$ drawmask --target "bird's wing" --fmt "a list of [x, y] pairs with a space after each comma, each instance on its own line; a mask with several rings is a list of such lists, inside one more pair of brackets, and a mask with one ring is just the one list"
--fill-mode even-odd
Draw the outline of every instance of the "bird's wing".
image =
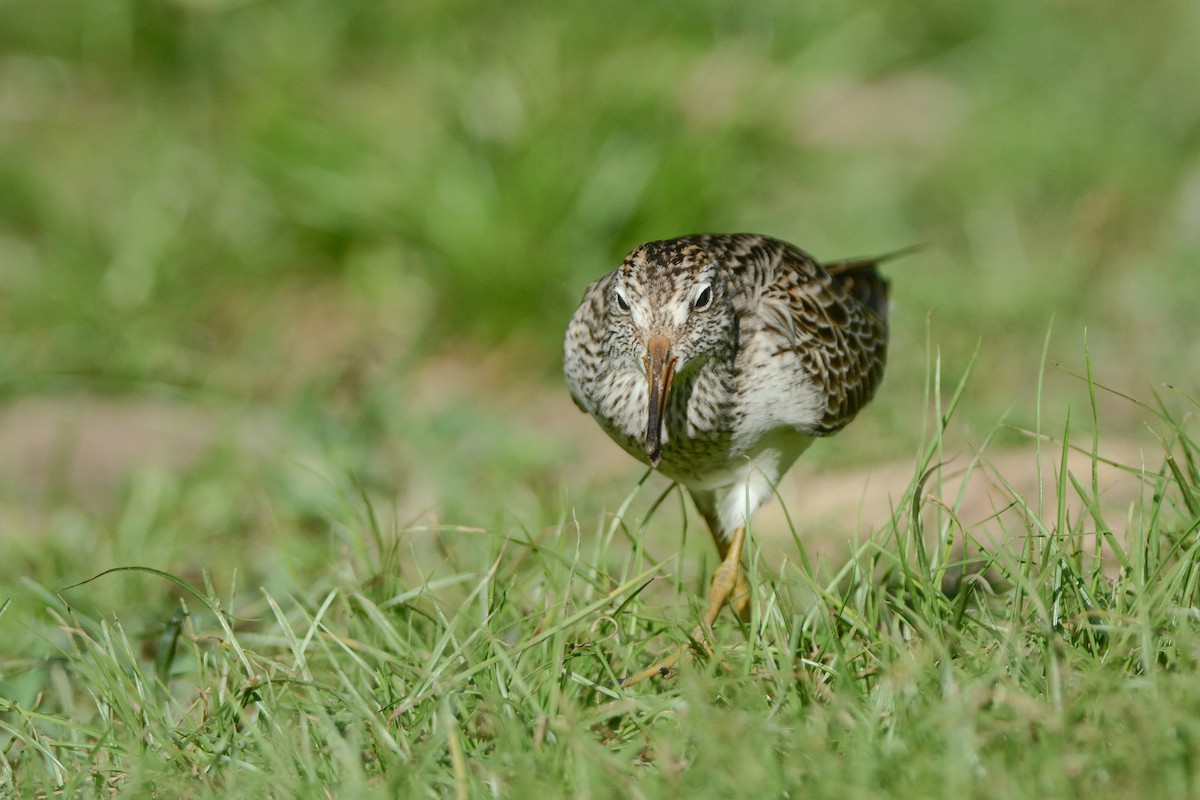
[[822, 417], [810, 433], [829, 436], [848, 424], [873, 396], [883, 376], [888, 336], [886, 322], [887, 284], [875, 269], [876, 260], [840, 264], [834, 276], [808, 254], [785, 242], [761, 236], [735, 235], [714, 243], [728, 259], [737, 313], [752, 319], [766, 331], [774, 332], [782, 347], [793, 351], [825, 402]]
[[569, 391], [577, 406], [585, 412], [592, 412], [586, 401], [588, 395], [587, 388], [595, 381], [601, 370], [603, 359], [603, 342], [606, 313], [605, 308], [608, 287], [614, 277], [611, 273], [593, 282], [587, 287], [581, 303], [568, 324], [564, 339], [564, 370]]
[[763, 306], [773, 306], [790, 315], [789, 328], [793, 336], [791, 340], [802, 364], [826, 399], [825, 412], [815, 433], [832, 434], [848, 424], [873, 396], [882, 379], [885, 364], [888, 333], [884, 317], [886, 306], [886, 284], [871, 265], [834, 277], [808, 255], [792, 248], [785, 248], [779, 263], [779, 277], [762, 301]]

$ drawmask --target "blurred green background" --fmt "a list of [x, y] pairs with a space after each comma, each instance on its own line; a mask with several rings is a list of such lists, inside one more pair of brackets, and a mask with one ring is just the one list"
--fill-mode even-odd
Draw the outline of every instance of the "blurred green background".
[[[981, 356], [960, 418], [981, 437], [1002, 415], [1031, 426], [1039, 356], [1053, 317], [1050, 359], [1082, 371], [1085, 331], [1098, 380], [1140, 397], [1162, 382], [1196, 393], [1200, 350], [1200, 4], [1193, 2], [860, 2], [541, 3], [194, 0], [0, 0], [0, 433], [7, 560], [0, 580], [78, 578], [86, 569], [140, 561], [171, 570], [235, 564], [266, 581], [291, 557], [294, 580], [328, 556], [328, 512], [364, 491], [396, 498], [394, 527], [418, 520], [539, 527], [576, 508], [611, 508], [637, 473], [574, 409], [559, 379], [560, 334], [584, 287], [639, 242], [694, 232], [751, 230], [785, 238], [826, 259], [929, 243], [929, 249], [891, 265], [895, 299], [890, 375], [876, 403], [842, 438], [813, 452], [814, 464], [856, 464], [911, 454], [924, 420], [927, 335], [951, 384], [978, 344]], [[1138, 415], [1113, 412], [1113, 432], [1138, 428]], [[1078, 382], [1052, 369], [1047, 386], [1067, 393]]]

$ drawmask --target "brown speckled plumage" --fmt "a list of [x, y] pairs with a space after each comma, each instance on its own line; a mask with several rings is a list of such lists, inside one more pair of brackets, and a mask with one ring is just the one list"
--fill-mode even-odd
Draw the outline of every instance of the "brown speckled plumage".
[[832, 435], [848, 424], [873, 396], [883, 377], [887, 342], [887, 283], [876, 270], [877, 258], [838, 262], [824, 267], [804, 251], [780, 240], [752, 234], [690, 236], [645, 244], [633, 250], [616, 270], [590, 285], [568, 327], [564, 344], [565, 370], [571, 395], [630, 454], [686, 486], [709, 524], [723, 556], [734, 534], [772, 493], [777, 482], [814, 437]]

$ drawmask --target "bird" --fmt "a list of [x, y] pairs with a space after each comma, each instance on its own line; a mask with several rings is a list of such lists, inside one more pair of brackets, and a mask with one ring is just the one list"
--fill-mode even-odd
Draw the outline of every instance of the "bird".
[[850, 423], [875, 394], [883, 378], [888, 342], [889, 283], [876, 268], [883, 261], [906, 252], [821, 263], [799, 247], [763, 234], [696, 234], [645, 243], [633, 249], [615, 270], [589, 284], [564, 336], [564, 373], [571, 396], [627, 454], [686, 488], [711, 533], [721, 559], [712, 576], [707, 609], [691, 640], [661, 662], [623, 680], [624, 687], [656, 675], [666, 675], [692, 643], [711, 653], [704, 638], [726, 603], [743, 622], [749, 620], [749, 588], [740, 564], [751, 516], [772, 496], [780, 479], [815, 439], [833, 435]]

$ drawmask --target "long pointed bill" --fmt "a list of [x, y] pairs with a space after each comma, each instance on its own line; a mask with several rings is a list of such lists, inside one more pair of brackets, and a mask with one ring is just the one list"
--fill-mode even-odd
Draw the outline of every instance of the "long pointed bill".
[[645, 448], [652, 466], [657, 467], [661, 459], [662, 436], [665, 412], [669, 389], [674, 374], [675, 360], [670, 353], [670, 341], [660, 333], [649, 340], [644, 361], [649, 387], [648, 396], [648, 419], [645, 440]]

